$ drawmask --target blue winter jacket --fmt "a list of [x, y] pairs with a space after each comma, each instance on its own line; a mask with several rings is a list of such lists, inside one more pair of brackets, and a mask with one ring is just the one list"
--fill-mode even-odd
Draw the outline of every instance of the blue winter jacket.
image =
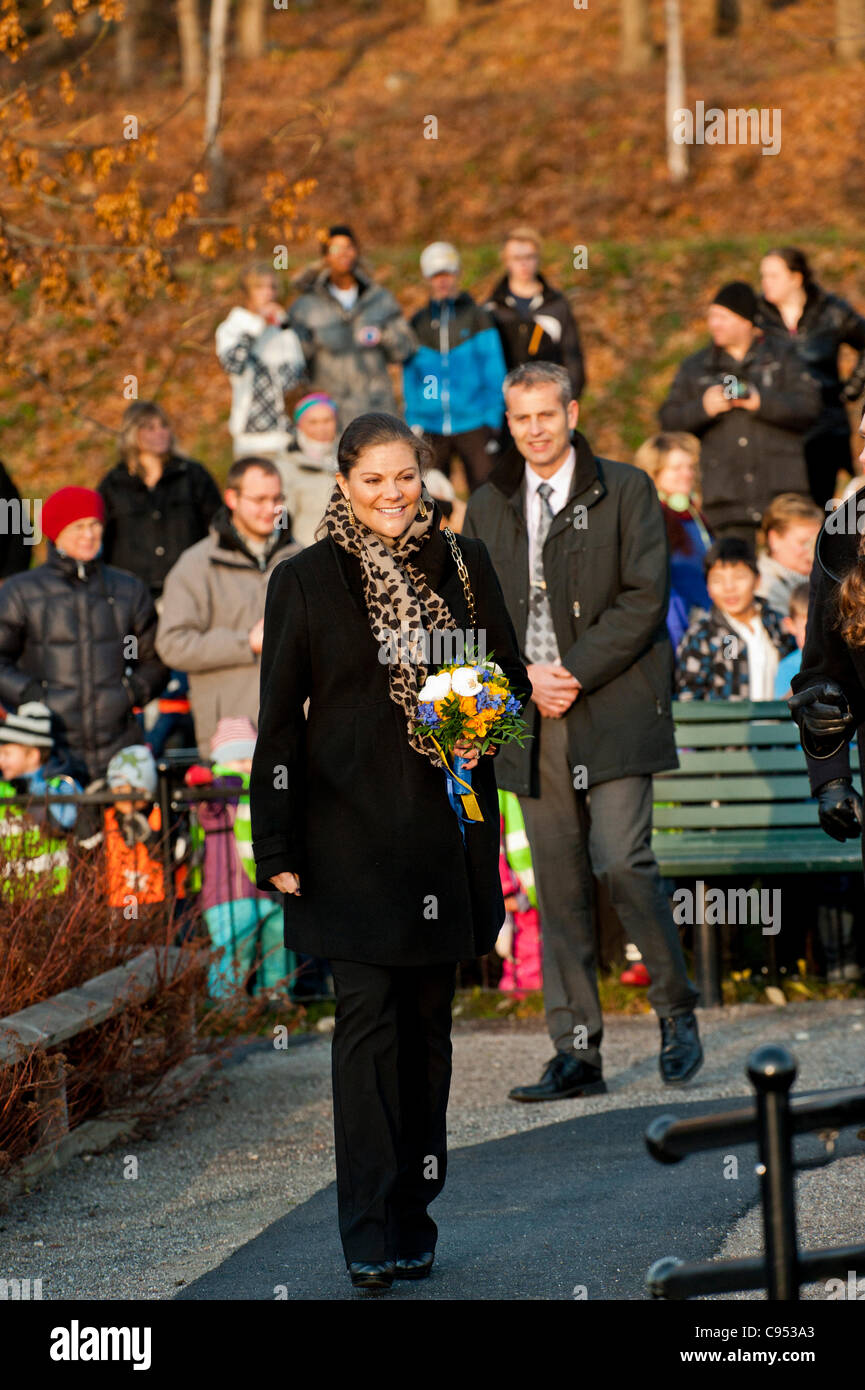
[[503, 422], [504, 406], [501, 389], [506, 370], [499, 334], [490, 315], [465, 292], [460, 292], [455, 300], [433, 301], [414, 315], [410, 323], [421, 346], [403, 366], [403, 384], [405, 417], [410, 426], [421, 426], [426, 433], [446, 436], [463, 433], [484, 426], [499, 429]]

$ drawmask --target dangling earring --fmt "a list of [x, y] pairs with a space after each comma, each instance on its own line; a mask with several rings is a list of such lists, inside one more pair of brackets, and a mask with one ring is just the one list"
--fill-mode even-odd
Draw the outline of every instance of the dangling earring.
[[418, 509], [418, 516], [423, 519], [427, 517], [428, 511], [424, 500], [421, 496]]
[[354, 515], [349, 496], [344, 494], [348, 510], [349, 517], [351, 524], [355, 525], [357, 524], [355, 515]]

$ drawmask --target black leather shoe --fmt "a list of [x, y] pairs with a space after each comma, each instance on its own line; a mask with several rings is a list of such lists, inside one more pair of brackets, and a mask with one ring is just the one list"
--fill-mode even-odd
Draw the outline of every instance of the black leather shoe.
[[703, 1063], [704, 1055], [700, 1041], [697, 1021], [695, 1013], [691, 1012], [674, 1017], [660, 1019], [662, 1043], [659, 1059], [659, 1068], [663, 1081], [668, 1085], [683, 1085], [694, 1075]]
[[395, 1278], [410, 1279], [418, 1279], [428, 1277], [431, 1271], [434, 1259], [434, 1252], [427, 1252], [415, 1256], [398, 1258], [395, 1265]]
[[374, 1291], [382, 1291], [390, 1288], [395, 1274], [395, 1265], [393, 1261], [386, 1262], [353, 1262], [348, 1266], [353, 1287]]
[[532, 1102], [551, 1101], [578, 1096], [605, 1093], [607, 1089], [600, 1067], [591, 1066], [579, 1058], [560, 1052], [546, 1065], [539, 1084], [517, 1087], [509, 1091], [509, 1098], [520, 1102]]

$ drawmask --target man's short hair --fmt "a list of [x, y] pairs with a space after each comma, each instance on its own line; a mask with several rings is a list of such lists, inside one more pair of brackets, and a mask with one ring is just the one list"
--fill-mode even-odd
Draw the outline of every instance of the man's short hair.
[[718, 539], [706, 550], [703, 560], [704, 573], [707, 577], [714, 564], [725, 564], [744, 563], [758, 576], [759, 570], [754, 550], [749, 542], [739, 537], [729, 536]]
[[225, 487], [235, 489], [239, 488], [246, 473], [250, 468], [257, 468], [267, 474], [281, 480], [281, 475], [279, 469], [270, 459], [256, 456], [245, 456], [234, 461], [229, 470], [226, 478]]
[[524, 225], [519, 225], [508, 231], [502, 243], [503, 247], [510, 241], [521, 241], [532, 242], [539, 254], [541, 249], [541, 240], [539, 235], [532, 226]]
[[541, 385], [553, 384], [558, 388], [562, 405], [565, 410], [573, 398], [573, 388], [567, 369], [557, 364], [541, 360], [528, 363], [524, 363], [511, 370], [504, 378], [502, 389], [506, 404], [508, 391], [515, 387], [529, 388]]

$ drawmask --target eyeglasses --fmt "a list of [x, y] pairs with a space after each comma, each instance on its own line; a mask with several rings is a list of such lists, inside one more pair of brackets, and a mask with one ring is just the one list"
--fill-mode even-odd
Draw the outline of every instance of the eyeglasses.
[[285, 497], [282, 493], [274, 497], [270, 496], [262, 496], [256, 497], [240, 492], [237, 494], [238, 500], [246, 500], [254, 507], [275, 506], [282, 505], [285, 501]]

